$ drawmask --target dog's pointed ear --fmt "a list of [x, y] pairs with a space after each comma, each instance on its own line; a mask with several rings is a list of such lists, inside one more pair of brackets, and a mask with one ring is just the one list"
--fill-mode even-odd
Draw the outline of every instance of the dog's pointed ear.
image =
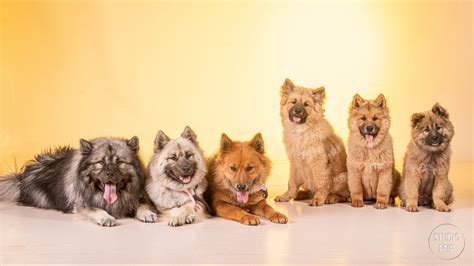
[[286, 78], [283, 85], [281, 87], [281, 91], [280, 89], [281, 95], [281, 96], [285, 96], [292, 92], [293, 91], [295, 86], [290, 79]]
[[325, 88], [323, 87], [318, 88], [309, 90], [311, 91], [311, 94], [315, 102], [322, 103], [324, 102], [326, 96], [325, 92]]
[[356, 109], [361, 107], [366, 101], [366, 100], [362, 98], [359, 94], [355, 94], [353, 97], [352, 103], [351, 106], [352, 109]]
[[440, 117], [447, 119], [449, 118], [449, 114], [448, 114], [447, 110], [438, 103], [436, 103], [432, 108], [432, 112]]
[[197, 145], [198, 143], [197, 141], [197, 137], [193, 130], [188, 126], [186, 126], [181, 135], [181, 137], [185, 138], [191, 141], [193, 144]]
[[221, 136], [220, 147], [220, 151], [222, 152], [226, 152], [230, 151], [233, 145], [233, 141], [224, 133], [223, 132]]
[[170, 138], [161, 130], [159, 130], [156, 136], [154, 143], [154, 152], [156, 153], [162, 150], [166, 144], [170, 141]]
[[80, 139], [80, 151], [83, 155], [87, 155], [91, 153], [93, 148], [93, 144], [89, 141], [84, 139]]
[[411, 124], [412, 128], [415, 128], [418, 124], [425, 116], [423, 113], [414, 113], [411, 118]]
[[138, 152], [139, 148], [139, 138], [136, 136], [134, 136], [132, 137], [126, 141], [127, 145], [129, 146], [132, 151], [137, 152]]
[[257, 133], [252, 139], [249, 143], [256, 151], [262, 154], [265, 153], [263, 137], [262, 137], [261, 133]]
[[376, 101], [374, 101], [377, 107], [384, 108], [386, 107], [386, 100], [384, 95], [383, 94], [379, 94], [377, 98], [374, 100]]

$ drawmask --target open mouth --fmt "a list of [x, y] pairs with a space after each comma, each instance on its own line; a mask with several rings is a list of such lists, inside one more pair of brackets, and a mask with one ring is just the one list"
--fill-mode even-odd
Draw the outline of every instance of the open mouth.
[[236, 194], [238, 203], [242, 204], [246, 204], [248, 202], [249, 196], [249, 191], [240, 191], [236, 192]]
[[179, 181], [180, 179], [181, 183], [186, 184], [190, 183], [192, 179], [192, 176], [179, 176]]
[[117, 189], [116, 184], [114, 184], [110, 182], [109, 182], [103, 185], [103, 199], [109, 204], [113, 204], [118, 198], [117, 193]]
[[364, 137], [367, 142], [372, 142], [376, 136], [378, 134], [370, 134], [366, 133], [365, 135], [364, 133]]
[[291, 116], [290, 117], [290, 121], [292, 121], [292, 122], [297, 124], [301, 124], [305, 122], [305, 118], [295, 115]]

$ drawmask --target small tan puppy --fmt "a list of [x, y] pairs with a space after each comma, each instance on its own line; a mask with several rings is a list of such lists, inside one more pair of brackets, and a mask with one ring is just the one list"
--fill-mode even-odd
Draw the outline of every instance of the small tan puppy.
[[[330, 124], [324, 117], [325, 87], [312, 89], [296, 86], [287, 78], [281, 88], [281, 95], [280, 112], [283, 128], [284, 142], [290, 163], [290, 174], [287, 191], [282, 195], [276, 197], [275, 201], [284, 202], [294, 199], [298, 200], [311, 199], [310, 206], [320, 206], [326, 203], [335, 203], [349, 200], [350, 195], [347, 183], [346, 152], [343, 142], [334, 132]], [[301, 186], [305, 190], [299, 190]]]
[[367, 100], [356, 94], [353, 98], [349, 113], [348, 125], [350, 130], [348, 142], [348, 157], [347, 161], [348, 173], [348, 181], [353, 207], [363, 207], [363, 200], [376, 200], [375, 208], [380, 209], [387, 208], [389, 202], [393, 202], [400, 178], [399, 173], [395, 171], [392, 139], [389, 133], [390, 123], [390, 117], [385, 97], [382, 93], [374, 100]]
[[418, 206], [430, 206], [441, 212], [450, 211], [450, 206], [453, 202], [453, 188], [448, 178], [451, 151], [450, 144], [454, 134], [454, 129], [449, 117], [448, 112], [437, 103], [432, 108], [432, 110], [421, 113], [416, 113], [412, 115], [411, 124], [411, 139], [405, 156], [403, 174], [400, 190], [401, 206], [406, 206], [406, 210], [412, 212], [418, 211]]

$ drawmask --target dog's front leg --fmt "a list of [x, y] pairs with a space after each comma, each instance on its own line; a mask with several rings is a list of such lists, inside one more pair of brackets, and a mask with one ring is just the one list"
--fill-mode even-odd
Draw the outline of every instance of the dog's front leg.
[[196, 213], [194, 209], [194, 205], [193, 203], [189, 203], [182, 206], [173, 208], [169, 211], [170, 217], [168, 222], [168, 226], [169, 225], [174, 227], [179, 226], [186, 224], [190, 224], [194, 222], [197, 217]]
[[214, 203], [214, 207], [216, 215], [223, 218], [240, 222], [241, 223], [247, 225], [256, 225], [260, 224], [260, 220], [259, 218], [255, 216], [250, 214], [243, 209], [239, 207], [225, 202], [219, 201], [218, 201]]
[[376, 194], [377, 192], [376, 199], [375, 208], [380, 209], [384, 209], [388, 207], [389, 200], [390, 194], [392, 190], [393, 178], [393, 172], [392, 167], [386, 167], [379, 172], [377, 188]]
[[449, 184], [448, 177], [448, 173], [446, 172], [442, 172], [435, 176], [435, 179], [433, 189], [433, 200], [434, 208], [439, 211], [442, 212], [447, 212], [451, 211], [450, 207], [447, 206], [445, 201], [451, 196], [446, 194], [448, 194], [448, 188]]
[[353, 207], [363, 207], [363, 191], [362, 180], [363, 170], [353, 166], [348, 166], [348, 184], [350, 192], [352, 204]]
[[102, 226], [111, 227], [116, 225], [116, 221], [114, 217], [108, 214], [105, 210], [98, 208], [90, 208], [82, 207], [78, 209], [78, 214], [84, 218], [89, 220]]
[[275, 223], [284, 224], [288, 222], [288, 218], [284, 215], [274, 210], [266, 201], [267, 200], [263, 200], [258, 203], [250, 208], [250, 212], [256, 215], [264, 217], [268, 219], [272, 222]]
[[156, 214], [151, 210], [150, 205], [142, 203], [144, 204], [140, 204], [136, 212], [136, 219], [140, 220], [142, 222], [150, 223], [154, 223], [157, 219], [157, 214]]
[[297, 171], [296, 167], [292, 162], [290, 165], [290, 174], [288, 184], [288, 190], [282, 195], [277, 196], [275, 199], [276, 202], [287, 202], [292, 199], [296, 198], [300, 185], [299, 183], [298, 185]]
[[330, 176], [330, 170], [328, 166], [328, 158], [325, 156], [321, 156], [316, 158], [315, 158], [314, 162], [310, 165], [312, 176], [312, 180], [315, 193], [314, 198], [310, 201], [309, 206], [320, 206], [324, 205], [329, 194], [330, 190], [331, 183]]
[[405, 174], [403, 182], [401, 194], [403, 195], [402, 202], [404, 202], [400, 205], [405, 205], [407, 211], [412, 212], [418, 212], [418, 206], [419, 190], [421, 179], [421, 175], [414, 170], [414, 169], [410, 169], [405, 171], [404, 176]]

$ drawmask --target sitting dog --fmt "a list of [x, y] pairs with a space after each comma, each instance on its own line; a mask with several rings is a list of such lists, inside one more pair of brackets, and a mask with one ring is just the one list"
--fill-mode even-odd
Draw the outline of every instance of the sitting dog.
[[445, 212], [451, 210], [449, 206], [453, 203], [453, 187], [448, 178], [448, 174], [451, 154], [450, 143], [454, 135], [454, 128], [449, 118], [448, 111], [437, 103], [432, 107], [431, 111], [413, 114], [411, 121], [411, 139], [405, 156], [403, 174], [400, 189], [401, 206], [406, 206], [406, 210], [412, 212], [418, 211], [418, 206], [427, 206], [434, 207], [437, 211]]

